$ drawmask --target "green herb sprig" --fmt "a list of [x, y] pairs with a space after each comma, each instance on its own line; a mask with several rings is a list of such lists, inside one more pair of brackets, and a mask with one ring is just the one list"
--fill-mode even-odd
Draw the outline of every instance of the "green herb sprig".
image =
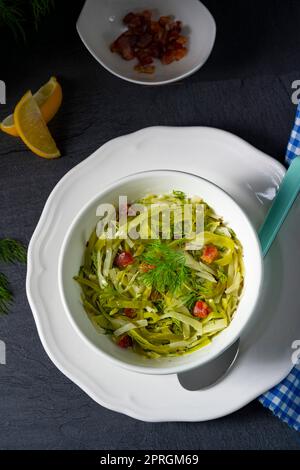
[[54, 5], [54, 0], [32, 0], [28, 2], [28, 0], [0, 0], [0, 25], [6, 25], [12, 32], [16, 40], [20, 35], [25, 41], [26, 35], [25, 27], [28, 23], [33, 22], [36, 29], [42, 17], [49, 13]]
[[9, 287], [9, 283], [7, 278], [4, 274], [0, 272], [0, 314], [7, 314], [9, 305], [12, 301], [13, 295]]
[[[25, 263], [27, 257], [26, 252], [26, 248], [18, 241], [7, 238], [3, 239], [0, 239], [0, 261], [7, 263], [13, 263], [18, 262]], [[7, 314], [8, 312], [9, 306], [13, 299], [13, 294], [9, 286], [9, 282], [7, 278], [4, 274], [0, 272], [0, 314]]]
[[186, 196], [184, 192], [177, 190], [173, 190], [173, 195], [179, 199], [183, 201], [187, 200], [186, 199]]
[[152, 287], [160, 293], [162, 294], [168, 291], [173, 293], [177, 291], [188, 278], [188, 269], [185, 265], [185, 257], [183, 251], [171, 247], [160, 240], [156, 240], [151, 242], [145, 251], [142, 256], [142, 261], [150, 265], [154, 266], [154, 268], [150, 269], [145, 273], [142, 274], [142, 280], [147, 286]]
[[8, 263], [12, 263], [17, 262], [25, 263], [27, 256], [25, 247], [19, 242], [12, 239], [6, 238], [4, 239], [0, 239], [0, 261]]

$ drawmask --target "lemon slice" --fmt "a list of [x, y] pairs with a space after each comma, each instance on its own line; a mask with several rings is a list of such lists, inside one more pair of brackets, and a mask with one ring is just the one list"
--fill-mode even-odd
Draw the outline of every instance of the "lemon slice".
[[14, 121], [13, 114], [12, 114], [8, 116], [0, 123], [0, 126], [1, 130], [10, 135], [14, 136], [18, 136], [18, 133], [14, 124]]
[[51, 135], [37, 103], [30, 90], [28, 91], [19, 102], [16, 107], [13, 115], [16, 129], [18, 134], [29, 149], [41, 157], [49, 159], [53, 159], [59, 157], [60, 153], [54, 140]]
[[[45, 84], [33, 95], [41, 111], [43, 118], [47, 124], [54, 116], [58, 110], [61, 104], [62, 100], [62, 90], [60, 85], [55, 77], [51, 77], [49, 81]], [[4, 119], [0, 124], [0, 127], [2, 131], [13, 136], [18, 136], [18, 132], [15, 126], [13, 114], [11, 114]]]

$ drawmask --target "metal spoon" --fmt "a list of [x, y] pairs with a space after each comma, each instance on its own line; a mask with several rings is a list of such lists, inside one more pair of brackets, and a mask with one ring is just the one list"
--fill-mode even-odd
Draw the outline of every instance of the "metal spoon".
[[[281, 184], [276, 196], [264, 222], [259, 232], [259, 237], [262, 249], [263, 256], [266, 256], [274, 240], [300, 191], [300, 157], [296, 157], [292, 162]], [[189, 371], [177, 375], [180, 384], [187, 390], [192, 391], [204, 389], [212, 386], [222, 379], [232, 366], [238, 356], [239, 344], [239, 339], [221, 355], [208, 363]]]
[[184, 372], [177, 376], [180, 383], [186, 390], [193, 391], [208, 388], [220, 380], [229, 370], [235, 361], [238, 355], [239, 346], [240, 340], [238, 340], [232, 345], [222, 354], [208, 363], [190, 371]]

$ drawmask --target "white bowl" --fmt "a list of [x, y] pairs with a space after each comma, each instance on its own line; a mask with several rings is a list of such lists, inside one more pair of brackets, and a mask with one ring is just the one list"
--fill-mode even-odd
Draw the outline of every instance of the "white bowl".
[[[82, 209], [71, 225], [66, 235], [60, 252], [58, 273], [60, 293], [65, 310], [74, 327], [82, 338], [86, 342], [99, 354], [104, 355], [116, 365], [124, 367], [132, 371], [150, 374], [169, 374], [183, 372], [208, 362], [219, 355], [229, 347], [241, 334], [250, 320], [259, 296], [263, 273], [263, 266], [260, 245], [256, 232], [248, 218], [240, 207], [229, 195], [216, 185], [197, 176], [182, 172], [169, 170], [141, 172], [121, 179], [114, 183], [86, 205]], [[125, 350], [118, 347], [108, 336], [100, 334], [93, 326], [83, 308], [81, 301], [81, 288], [73, 279], [82, 264], [85, 244], [97, 222], [96, 209], [100, 203], [110, 203], [117, 204], [119, 195], [127, 195], [128, 199], [133, 201], [149, 193], [168, 193], [175, 189], [182, 191], [189, 195], [197, 195], [202, 197], [224, 220], [236, 233], [244, 248], [244, 259], [246, 270], [243, 294], [233, 319], [229, 326], [213, 339], [211, 344], [191, 354], [179, 357], [168, 358], [150, 359], [141, 356], [129, 349]]]
[[[77, 30], [83, 42], [92, 55], [108, 70], [115, 75], [128, 81], [145, 85], [158, 85], [170, 83], [187, 77], [202, 67], [210, 55], [215, 41], [216, 31], [216, 25], [212, 16], [205, 6], [197, 0], [94, 0], [87, 0], [77, 21]], [[135, 61], [125, 61], [118, 54], [110, 52], [110, 45], [126, 28], [122, 22], [123, 17], [130, 11], [142, 11], [149, 8], [157, 18], [162, 15], [172, 15], [183, 22], [184, 28], [183, 32], [187, 34], [189, 39], [188, 47], [189, 51], [185, 58], [177, 62], [168, 65], [164, 65], [157, 61], [155, 74], [142, 74], [134, 70]]]

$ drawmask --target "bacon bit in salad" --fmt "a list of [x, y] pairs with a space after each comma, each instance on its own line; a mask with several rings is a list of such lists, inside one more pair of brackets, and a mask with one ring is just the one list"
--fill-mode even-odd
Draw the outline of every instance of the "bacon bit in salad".
[[144, 262], [142, 262], [139, 268], [139, 270], [144, 273], [145, 273], [153, 269], [155, 269], [156, 266], [155, 265]]
[[151, 293], [150, 297], [151, 301], [155, 302], [161, 299], [162, 297], [162, 296], [158, 291], [154, 290]]
[[124, 313], [127, 317], [132, 318], [136, 315], [135, 309], [131, 308], [124, 308]]
[[120, 268], [125, 267], [134, 263], [134, 259], [130, 252], [122, 251], [124, 252], [122, 252], [116, 256], [115, 260], [115, 264]]
[[122, 337], [117, 341], [117, 345], [120, 347], [126, 349], [124, 348], [132, 347], [132, 340], [130, 336], [128, 335], [126, 335]]
[[207, 264], [211, 264], [219, 255], [219, 252], [217, 248], [213, 245], [208, 245], [204, 247], [203, 252], [201, 258], [201, 260], [207, 263]]
[[110, 48], [112, 52], [116, 52], [125, 60], [131, 60], [136, 57], [139, 63], [133, 68], [142, 73], [153, 73], [155, 70], [153, 63], [154, 58], [160, 59], [163, 64], [169, 64], [175, 61], [181, 60], [188, 52], [186, 46], [188, 39], [181, 34], [182, 29], [182, 25], [181, 21], [174, 21], [171, 16], [161, 16], [157, 22], [152, 19], [152, 14], [148, 9], [140, 13], [128, 13], [123, 19], [123, 23], [127, 26], [128, 30], [121, 34], [112, 44]]
[[195, 317], [202, 318], [202, 319], [207, 317], [211, 311], [210, 307], [203, 301], [197, 301], [195, 304], [193, 311], [193, 314]]

